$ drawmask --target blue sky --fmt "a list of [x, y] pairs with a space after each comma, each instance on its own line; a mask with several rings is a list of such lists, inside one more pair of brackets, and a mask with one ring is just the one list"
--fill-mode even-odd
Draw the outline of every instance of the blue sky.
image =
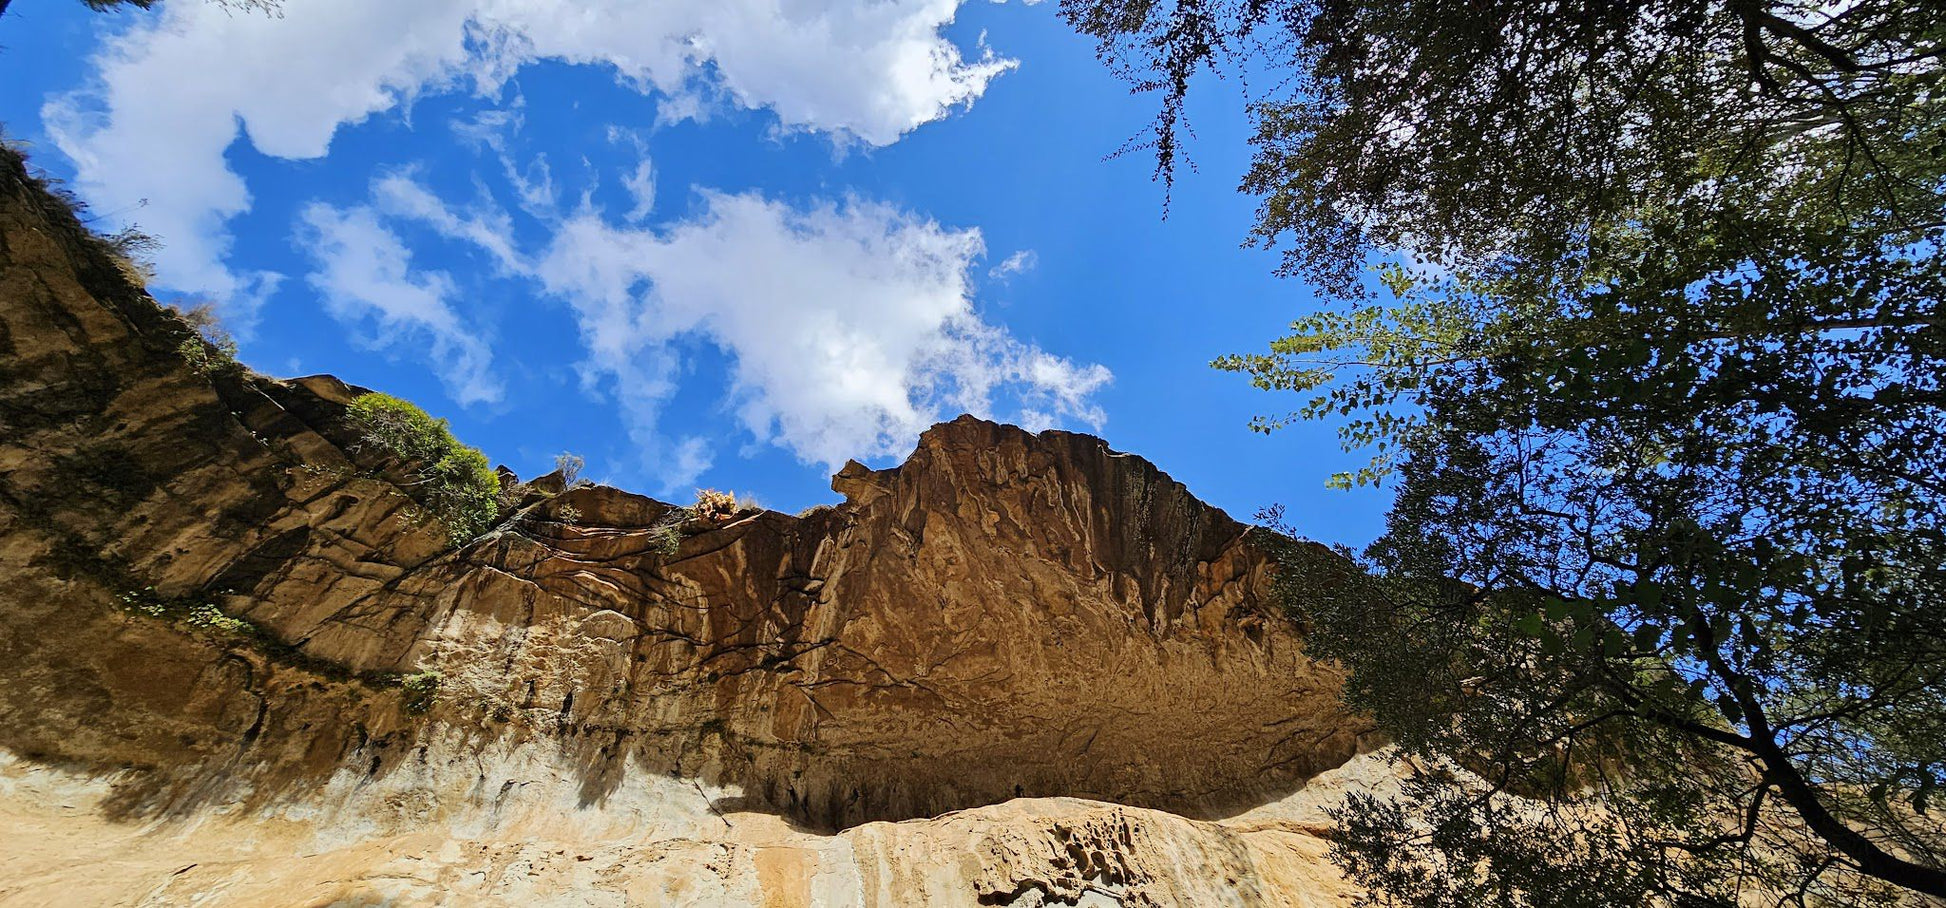
[[1150, 121], [1155, 99], [1131, 96], [1046, 4], [919, 0], [688, 0], [561, 3], [544, 0], [286, 0], [279, 19], [176, 0], [148, 12], [91, 13], [74, 0], [16, 0], [0, 27], [0, 120], [43, 169], [72, 183], [110, 229], [129, 221], [159, 236], [157, 292], [217, 299], [251, 367], [278, 377], [323, 372], [413, 399], [522, 476], [544, 472], [563, 449], [584, 455], [591, 477], [676, 500], [700, 486], [735, 489], [783, 511], [835, 500], [827, 474], [848, 457], [885, 467], [903, 458], [924, 426], [968, 409], [1002, 421], [1091, 432], [1147, 458], [1240, 519], [1275, 501], [1308, 536], [1360, 545], [1381, 529], [1384, 494], [1324, 490], [1327, 474], [1355, 465], [1325, 425], [1302, 424], [1266, 438], [1245, 428], [1250, 415], [1296, 406], [1207, 367], [1213, 355], [1257, 349], [1318, 302], [1304, 284], [1272, 277], [1273, 255], [1240, 248], [1254, 204], [1234, 191], [1249, 156], [1235, 85], [1213, 82], [1194, 109], [1196, 172], [1181, 175], [1167, 220], [1148, 156], [1106, 157]]

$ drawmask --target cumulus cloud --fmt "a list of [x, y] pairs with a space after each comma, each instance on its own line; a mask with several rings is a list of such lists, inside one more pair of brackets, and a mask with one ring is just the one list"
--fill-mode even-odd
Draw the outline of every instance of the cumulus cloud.
[[426, 352], [452, 397], [463, 405], [498, 402], [505, 390], [491, 370], [491, 353], [475, 327], [465, 325], [451, 304], [456, 292], [450, 275], [437, 271], [413, 274], [410, 254], [396, 233], [384, 226], [371, 208], [340, 209], [316, 202], [303, 210], [299, 222], [300, 240], [313, 256], [317, 269], [308, 279], [322, 297], [326, 310], [371, 348], [414, 346]]
[[1100, 365], [1079, 365], [1021, 341], [976, 315], [968, 273], [984, 249], [978, 230], [951, 230], [890, 206], [859, 200], [797, 208], [758, 195], [710, 193], [699, 216], [659, 231], [615, 226], [588, 212], [570, 219], [535, 266], [538, 278], [582, 313], [584, 334], [596, 355], [632, 356], [686, 335], [706, 337], [732, 359], [733, 407], [744, 427], [758, 438], [782, 444], [802, 459], [835, 468], [846, 459], [905, 453], [924, 427], [962, 411], [990, 416], [1000, 395], [1022, 406], [1019, 414], [1044, 422], [1072, 419], [1098, 427], [1105, 417], [1088, 398], [1111, 378]]
[[[278, 276], [231, 269], [227, 221], [250, 208], [250, 192], [223, 156], [241, 129], [260, 152], [292, 160], [322, 157], [337, 127], [407, 104], [415, 94], [470, 85], [490, 92], [524, 64], [549, 59], [609, 66], [624, 83], [659, 94], [662, 112], [703, 109], [713, 99], [774, 112], [782, 129], [824, 131], [843, 141], [882, 145], [973, 100], [1013, 62], [986, 55], [971, 60], [941, 34], [962, 0], [665, 0], [648, 4], [631, 0], [284, 0], [282, 18], [231, 14], [214, 3], [165, 3], [159, 16], [107, 40], [95, 58], [90, 84], [49, 101], [42, 112], [50, 135], [77, 166], [76, 188], [101, 211], [123, 210], [146, 198], [141, 224], [168, 244], [157, 264], [161, 284], [225, 297], [234, 319], [246, 325]], [[518, 181], [540, 202], [549, 198], [553, 186], [543, 165]]]
[[[1025, 342], [977, 315], [971, 291], [971, 270], [984, 251], [979, 231], [950, 229], [892, 206], [857, 199], [795, 206], [753, 194], [704, 193], [698, 216], [658, 229], [615, 223], [587, 208], [563, 219], [544, 250], [511, 266], [572, 307], [587, 354], [582, 373], [589, 388], [614, 395], [637, 441], [652, 449], [664, 476], [681, 475], [679, 486], [707, 467], [706, 451], [691, 438], [677, 447], [656, 439], [660, 410], [677, 389], [682, 343], [700, 339], [720, 349], [731, 363], [729, 404], [741, 425], [759, 440], [782, 445], [804, 461], [835, 468], [847, 459], [905, 454], [925, 427], [963, 411], [1018, 420], [1036, 429], [1072, 421], [1098, 428], [1106, 417], [1091, 396], [1112, 378], [1104, 366], [1076, 363]], [[478, 225], [496, 223], [492, 214], [454, 213], [402, 176], [399, 185], [381, 190], [390, 210], [492, 252], [506, 242]]]
[[[742, 107], [772, 109], [785, 127], [842, 132], [873, 145], [886, 145], [915, 128], [977, 98], [992, 78], [1014, 65], [1011, 61], [987, 58], [970, 61], [939, 33], [954, 18], [961, 0], [670, 0], [653, 4], [615, 0], [573, 3], [550, 0], [480, 0], [479, 24], [516, 58], [547, 58], [612, 65], [623, 78], [677, 100], [708, 92], [728, 97]], [[715, 69], [715, 81], [703, 83], [703, 64]]]
[[[158, 282], [173, 288], [207, 292], [224, 300], [230, 316], [246, 330], [275, 275], [233, 272], [225, 262], [231, 242], [225, 223], [251, 205], [248, 190], [223, 157], [243, 124], [259, 151], [291, 159], [322, 156], [336, 127], [395, 105], [402, 94], [445, 78], [453, 69], [450, 50], [424, 36], [462, 30], [466, 19], [458, 3], [433, 0], [403, 5], [354, 0], [328, 3], [292, 3], [288, 19], [228, 14], [212, 3], [169, 4], [159, 20], [109, 39], [96, 57], [93, 84], [49, 101], [42, 114], [52, 139], [77, 165], [76, 189], [100, 210], [123, 210], [147, 199], [138, 216], [145, 229], [166, 242], [156, 261]], [[375, 28], [392, 12], [406, 21]]]

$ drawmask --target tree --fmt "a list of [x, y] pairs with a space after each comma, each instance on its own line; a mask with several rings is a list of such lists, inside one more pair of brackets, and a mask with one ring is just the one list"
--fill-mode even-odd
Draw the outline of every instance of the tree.
[[1946, 362], [1946, 268], [1938, 254], [1946, 233], [1946, 8], [1875, 0], [1837, 6], [1778, 1], [1435, 4], [1424, 0], [1064, 0], [1063, 12], [1137, 88], [1161, 92], [1161, 112], [1146, 140], [1166, 181], [1178, 166], [1184, 101], [1199, 71], [1241, 72], [1280, 91], [1251, 101], [1257, 155], [1242, 188], [1263, 198], [1252, 240], [1283, 252], [1283, 272], [1313, 280], [1342, 304], [1300, 320], [1266, 352], [1219, 359], [1263, 388], [1306, 396], [1296, 412], [1256, 422], [1266, 432], [1291, 419], [1346, 415], [1345, 444], [1373, 450], [1371, 465], [1336, 482], [1396, 482], [1386, 533], [1363, 555], [1363, 572], [1334, 569], [1303, 545], [1287, 552], [1288, 601], [1311, 628], [1310, 647], [1350, 668], [1346, 698], [1379, 719], [1420, 769], [1397, 802], [1354, 796], [1341, 812], [1335, 857], [1383, 905], [1737, 904], [1752, 899], [1846, 905], [1923, 893], [1946, 898], [1946, 837], [1933, 802], [1946, 777]]
[[[104, 11], [124, 5], [129, 5], [144, 9], [151, 8], [157, 0], [81, 0], [85, 5], [96, 11]], [[4, 15], [12, 0], [0, 0], [0, 15]]]
[[[278, 14], [280, 0], [207, 0], [232, 11], [251, 11], [274, 15]], [[159, 0], [80, 0], [89, 8], [96, 11], [106, 11], [125, 6], [148, 9], [156, 5]], [[0, 0], [0, 15], [4, 15], [12, 0]]]
[[571, 489], [577, 487], [581, 482], [580, 475], [585, 465], [585, 459], [578, 455], [568, 452], [563, 452], [555, 457], [555, 472], [560, 475], [563, 489]]

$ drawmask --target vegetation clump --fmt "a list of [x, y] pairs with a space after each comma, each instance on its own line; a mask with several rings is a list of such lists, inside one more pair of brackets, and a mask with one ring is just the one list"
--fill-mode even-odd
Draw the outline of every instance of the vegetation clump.
[[690, 509], [692, 517], [712, 522], [727, 520], [744, 511], [754, 507], [753, 503], [740, 500], [734, 493], [720, 491], [712, 489], [698, 489], [695, 505]]
[[649, 530], [653, 550], [666, 557], [676, 555], [684, 539], [683, 524], [691, 520], [698, 520], [708, 523], [721, 523], [732, 519], [738, 515], [759, 508], [754, 500], [740, 498], [733, 493], [709, 489], [699, 489], [693, 506], [672, 508], [653, 524]]
[[243, 368], [237, 358], [238, 346], [233, 336], [221, 323], [212, 302], [205, 300], [189, 305], [173, 304], [169, 306], [195, 334], [184, 339], [177, 349], [178, 354], [192, 370], [206, 377], [240, 372]]
[[483, 453], [456, 440], [445, 419], [433, 418], [409, 401], [381, 393], [366, 393], [353, 400], [347, 412], [367, 442], [416, 466], [415, 484], [422, 490], [421, 499], [432, 516], [447, 529], [452, 544], [459, 547], [489, 529], [497, 515], [501, 482]]
[[124, 608], [132, 612], [181, 624], [196, 629], [233, 637], [255, 637], [258, 633], [257, 628], [248, 621], [225, 614], [207, 595], [197, 594], [170, 597], [161, 594], [151, 585], [139, 591], [125, 592], [119, 597]]
[[[134, 226], [128, 226], [114, 233], [97, 235], [117, 267], [131, 280], [140, 283], [146, 283], [155, 279], [154, 255], [161, 249], [162, 244], [158, 239]], [[85, 208], [77, 205], [75, 209], [78, 216]]]
[[693, 515], [689, 508], [673, 508], [650, 527], [649, 531], [653, 550], [664, 557], [672, 556], [678, 552], [684, 538], [680, 525]]
[[403, 695], [402, 704], [407, 713], [421, 715], [429, 712], [435, 701], [442, 677], [435, 669], [402, 676], [399, 682]]

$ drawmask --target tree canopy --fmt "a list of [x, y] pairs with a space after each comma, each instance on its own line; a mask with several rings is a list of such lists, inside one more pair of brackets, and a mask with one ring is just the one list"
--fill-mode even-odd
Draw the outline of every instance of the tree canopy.
[[1420, 769], [1398, 801], [1354, 797], [1342, 812], [1336, 858], [1382, 905], [1740, 904], [1751, 897], [1813, 905], [1946, 895], [1946, 834], [1935, 803], [1946, 775], [1946, 349], [1940, 245], [1946, 225], [1946, 8], [1878, 0], [1836, 5], [1790, 2], [1434, 3], [1421, 0], [1064, 0], [1063, 12], [1137, 88], [1160, 93], [1161, 111], [1146, 140], [1166, 181], [1181, 161], [1184, 101], [1202, 71], [1238, 74], [1275, 90], [1250, 100], [1256, 156], [1241, 188], [1262, 198], [1252, 238], [1340, 302], [1300, 320], [1268, 349], [1216, 362], [1303, 403], [1255, 424], [1266, 432], [1296, 418], [1339, 417], [1346, 445], [1372, 451], [1370, 466], [1334, 481], [1395, 484], [1387, 529], [1354, 571], [1334, 570], [1293, 546], [1288, 602], [1311, 627], [1311, 647], [1351, 669], [1346, 697], [1381, 720]]
[[[280, 0], [209, 0], [207, 1], [232, 11], [254, 11], [274, 15], [278, 14]], [[160, 0], [80, 0], [83, 4], [95, 11], [108, 11], [128, 6], [144, 9], [149, 9], [155, 6]], [[0, 0], [0, 15], [4, 15], [12, 0]]]

